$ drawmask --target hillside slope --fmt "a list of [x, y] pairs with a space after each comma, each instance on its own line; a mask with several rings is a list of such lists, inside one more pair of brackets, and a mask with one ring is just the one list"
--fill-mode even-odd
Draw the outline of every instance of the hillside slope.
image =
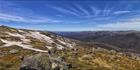
[[[92, 43], [94, 44], [79, 41], [62, 37], [55, 34], [51, 32], [41, 31], [29, 30], [21, 29], [17, 29], [5, 26], [0, 26], [0, 70], [140, 70], [140, 66], [139, 68], [140, 63], [140, 59], [138, 56], [132, 55], [128, 55], [124, 53], [122, 53], [118, 51], [113, 47], [109, 45], [98, 43]], [[104, 49], [107, 48], [109, 49]]]
[[89, 31], [85, 32], [59, 32], [58, 34], [63, 36], [66, 37], [82, 41], [89, 42], [97, 42], [106, 44], [111, 45], [112, 45], [116, 48], [120, 48], [122, 50], [126, 52], [129, 52], [140, 53], [140, 32], [138, 31], [101, 31], [93, 32], [95, 31], [91, 32], [93, 31]]

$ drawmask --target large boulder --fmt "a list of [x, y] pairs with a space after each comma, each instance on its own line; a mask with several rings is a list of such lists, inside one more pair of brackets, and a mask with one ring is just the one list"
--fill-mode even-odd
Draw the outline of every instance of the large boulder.
[[20, 70], [70, 70], [71, 67], [72, 69], [72, 65], [64, 61], [66, 60], [64, 58], [60, 56], [56, 57], [51, 56], [44, 53], [41, 53], [27, 57], [25, 57], [24, 56], [23, 61], [20, 67]]
[[35, 55], [27, 57], [24, 58], [20, 68], [20, 70], [51, 70], [51, 63], [48, 55], [44, 53], [45, 54], [40, 53]]

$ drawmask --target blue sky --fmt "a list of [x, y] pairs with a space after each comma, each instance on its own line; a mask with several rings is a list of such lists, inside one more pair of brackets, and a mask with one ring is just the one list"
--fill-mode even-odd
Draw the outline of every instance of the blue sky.
[[109, 30], [140, 30], [140, 1], [138, 0], [93, 0], [48, 0], [28, 0], [30, 1], [24, 0], [20, 1], [16, 0], [0, 0], [0, 25], [4, 25], [18, 28], [22, 28], [40, 30], [59, 31], [90, 31]]

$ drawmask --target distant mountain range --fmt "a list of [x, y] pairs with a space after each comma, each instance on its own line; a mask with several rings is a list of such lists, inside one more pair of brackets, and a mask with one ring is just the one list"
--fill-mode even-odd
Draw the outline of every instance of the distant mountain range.
[[114, 46], [114, 47], [124, 51], [127, 52], [131, 52], [140, 53], [140, 32], [138, 31], [87, 31], [83, 32], [57, 32], [57, 34], [58, 34], [65, 37], [73, 39], [82, 41], [87, 42], [95, 42], [102, 43]]

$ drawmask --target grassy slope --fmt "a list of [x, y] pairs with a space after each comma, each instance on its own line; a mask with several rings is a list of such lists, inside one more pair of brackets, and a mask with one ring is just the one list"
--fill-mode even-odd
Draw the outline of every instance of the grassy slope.
[[[54, 54], [57, 55], [59, 55], [64, 57], [68, 63], [71, 63], [73, 67], [72, 66], [72, 70], [140, 70], [140, 60], [136, 60], [131, 58], [131, 57], [124, 55], [122, 55], [117, 52], [110, 52], [106, 50], [94, 50], [93, 52], [92, 48], [83, 47], [79, 47], [77, 51], [71, 50], [58, 51]], [[0, 48], [0, 55], [4, 54], [4, 56], [1, 56], [0, 59], [0, 70], [18, 70], [22, 61], [20, 60], [22, 56], [27, 56], [32, 55], [37, 53], [39, 52], [34, 52], [29, 50], [25, 50], [17, 46], [12, 46], [10, 47]], [[46, 49], [44, 46], [45, 46], [45, 43], [43, 42], [39, 42], [38, 40], [32, 39], [32, 41], [31, 43], [35, 48]], [[0, 31], [6, 30], [7, 31], [14, 32], [18, 32], [18, 31], [14, 29], [13, 30], [3, 27], [5, 28], [0, 28]], [[20, 51], [16, 52], [18, 53], [12, 54], [8, 52], [12, 49], [16, 49]], [[4, 36], [0, 36], [1, 37], [9, 39], [10, 38], [5, 37], [5, 35], [6, 34], [0, 34], [0, 35], [4, 35]], [[0, 45], [2, 45], [1, 41], [0, 40]], [[83, 46], [87, 46], [83, 44], [84, 45], [80, 44]], [[0, 32], [0, 33], [4, 33], [2, 32]], [[17, 37], [16, 39], [18, 40]]]

